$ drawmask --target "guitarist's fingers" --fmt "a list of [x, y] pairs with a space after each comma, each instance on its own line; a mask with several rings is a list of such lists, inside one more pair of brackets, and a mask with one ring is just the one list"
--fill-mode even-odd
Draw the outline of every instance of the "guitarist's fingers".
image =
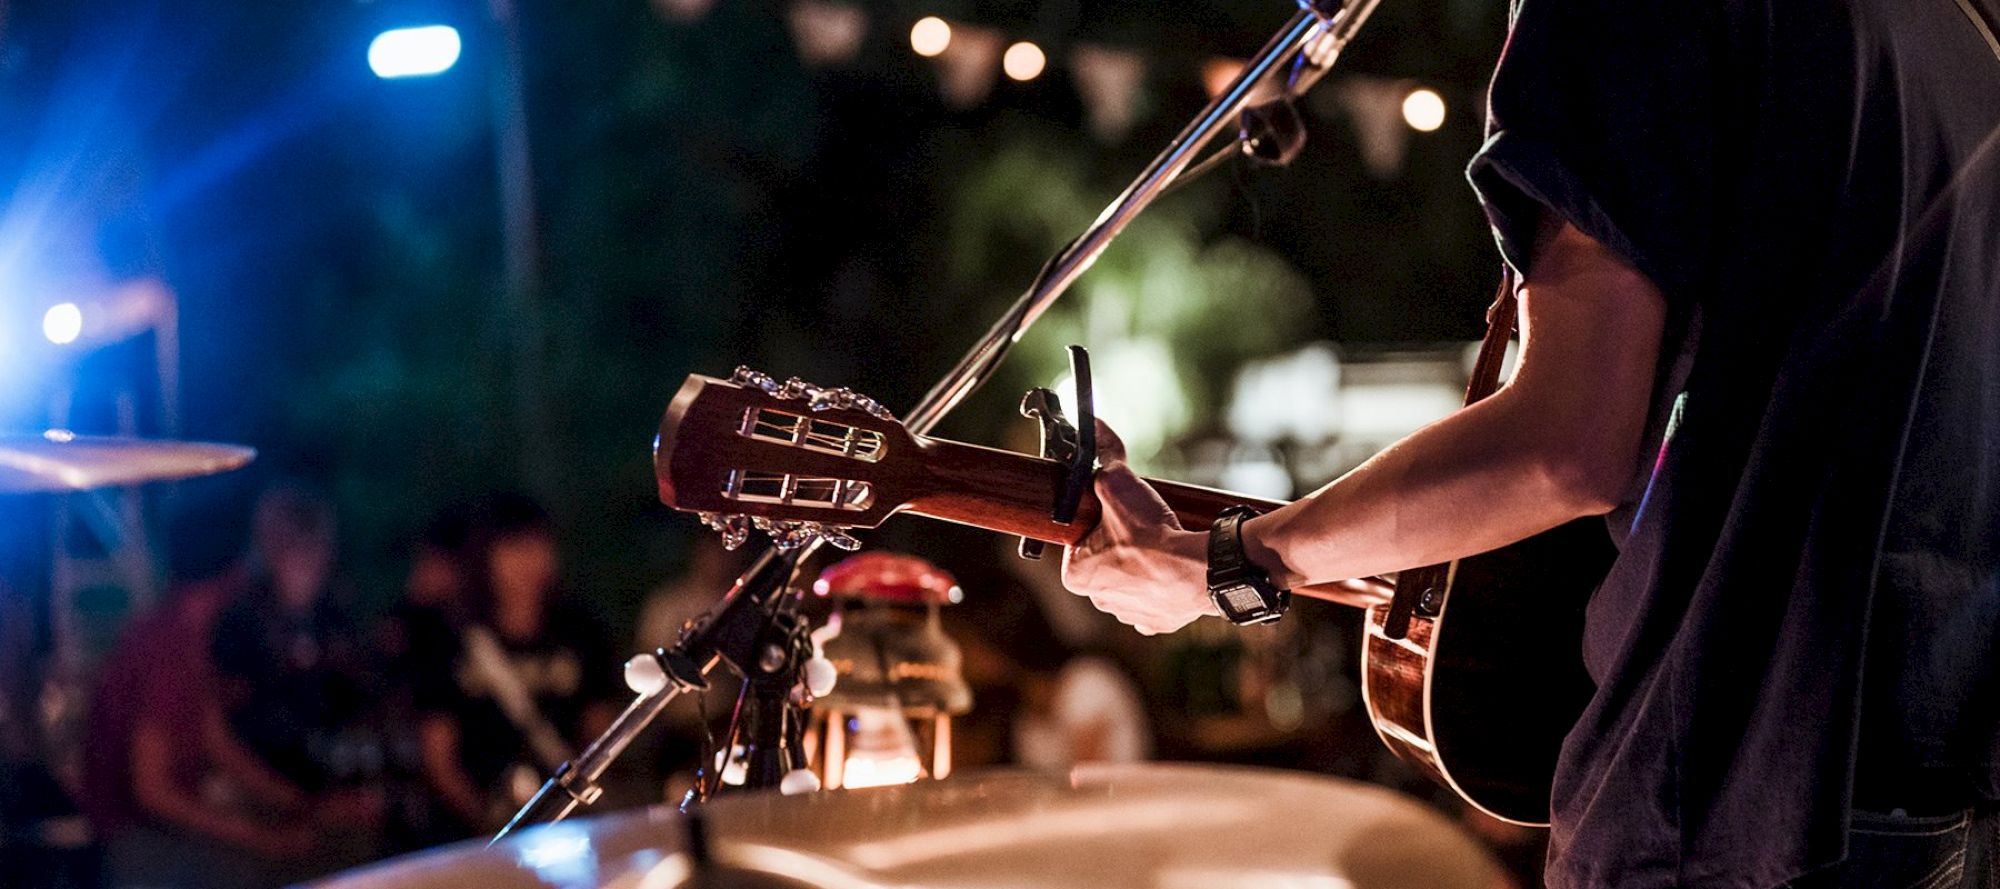
[[1112, 428], [1101, 419], [1094, 419], [1097, 456], [1100, 464], [1108, 467], [1114, 464], [1125, 464], [1127, 457], [1127, 452], [1125, 444]]
[[1127, 528], [1133, 523], [1125, 521], [1128, 517], [1143, 522], [1162, 524], [1174, 530], [1183, 530], [1175, 514], [1155, 490], [1129, 467], [1125, 443], [1109, 425], [1100, 419], [1095, 419], [1096, 443], [1101, 468], [1096, 476], [1095, 486], [1101, 503], [1116, 502], [1104, 510], [1104, 519], [1114, 527]]
[[1173, 510], [1150, 484], [1131, 470], [1126, 463], [1106, 464], [1097, 474], [1094, 484], [1102, 510], [1101, 522], [1128, 535], [1139, 526], [1160, 525], [1173, 530], [1183, 530]]

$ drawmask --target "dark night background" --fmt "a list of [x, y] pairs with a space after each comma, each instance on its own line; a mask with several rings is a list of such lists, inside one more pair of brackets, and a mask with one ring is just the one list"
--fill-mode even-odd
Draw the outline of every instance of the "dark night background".
[[[1202, 103], [1201, 61], [1249, 55], [1290, 12], [1290, 3], [867, 3], [868, 30], [852, 60], [810, 67], [799, 59], [780, 3], [723, 1], [691, 19], [637, 1], [525, 5], [521, 11], [541, 241], [537, 362], [522, 368], [509, 342], [517, 318], [504, 301], [489, 89], [496, 37], [480, 3], [17, 3], [8, 10], [0, 138], [9, 146], [3, 178], [19, 186], [62, 172], [57, 211], [90, 220], [114, 271], [160, 275], [180, 296], [185, 437], [251, 443], [263, 451], [255, 472], [183, 485], [173, 504], [172, 573], [201, 574], [234, 553], [238, 529], [208, 508], [240, 499], [259, 477], [302, 475], [328, 484], [340, 498], [352, 571], [374, 581], [394, 575], [398, 545], [439, 502], [496, 486], [534, 490], [572, 527], [579, 581], [616, 613], [639, 585], [669, 569], [688, 524], [653, 507], [647, 446], [666, 398], [686, 372], [726, 373], [736, 363], [862, 389], [895, 406], [908, 406], [1026, 283], [1043, 258], [1084, 224]], [[1500, 2], [1388, 0], [1330, 80], [1303, 103], [1312, 139], [1292, 168], [1260, 171], [1234, 162], [1153, 211], [1171, 248], [1239, 238], [1305, 281], [1270, 347], [1327, 338], [1346, 345], [1475, 338], [1492, 268], [1491, 250], [1460, 169], [1477, 144], [1479, 93], [1505, 23]], [[1025, 85], [999, 78], [984, 101], [956, 110], [940, 99], [935, 64], [908, 51], [907, 26], [923, 13], [988, 26], [1049, 49], [1049, 73]], [[1452, 111], [1439, 133], [1411, 133], [1401, 171], [1373, 176], [1358, 159], [1355, 126], [1332, 100], [1346, 76], [1412, 78], [1444, 93]], [[1142, 53], [1147, 65], [1135, 126], [1114, 141], [1088, 136], [1065, 51], [1086, 42]], [[463, 62], [439, 78], [378, 81], [363, 62], [367, 40], [384, 25], [453, 22], [467, 37]], [[1006, 379], [949, 421], [950, 434], [994, 442], [1032, 368], [1053, 368], [1059, 339], [1035, 335]], [[22, 368], [5, 373], [9, 427], [35, 428], [50, 378], [79, 368]], [[18, 286], [1, 295], [13, 333], [30, 340], [45, 295]], [[518, 423], [517, 378], [535, 379], [548, 407], [533, 443]], [[1252, 287], [1207, 286], [1196, 294], [1219, 319], [1260, 302]], [[1144, 269], [1148, 244], [1120, 244], [1101, 266]], [[10, 243], [17, 261], [48, 245]]]

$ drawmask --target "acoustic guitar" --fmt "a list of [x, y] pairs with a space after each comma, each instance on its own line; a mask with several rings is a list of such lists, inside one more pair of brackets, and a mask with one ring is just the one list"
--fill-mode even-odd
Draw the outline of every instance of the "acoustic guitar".
[[[859, 545], [846, 531], [873, 527], [903, 512], [1062, 545], [1074, 544], [1095, 526], [1100, 506], [1087, 488], [1071, 522], [1056, 522], [1050, 511], [1065, 483], [1067, 467], [1056, 460], [915, 434], [867, 397], [740, 369], [730, 380], [691, 375], [669, 405], [654, 447], [659, 497], [669, 507], [698, 514], [735, 546], [756, 529], [769, 533], [781, 548], [818, 538], [848, 549]], [[1457, 571], [1418, 573], [1427, 586], [1403, 639], [1385, 633], [1395, 586], [1383, 578], [1365, 578], [1294, 590], [1297, 594], [1345, 602], [1368, 600], [1363, 689], [1371, 719], [1389, 748], [1479, 808], [1509, 821], [1546, 824], [1550, 778], [1561, 737], [1578, 717], [1589, 690], [1577, 660], [1582, 597], [1560, 592], [1572, 575], [1580, 582], [1592, 566], [1565, 564], [1574, 542], [1557, 536], [1458, 564]], [[1278, 509], [1281, 502], [1177, 482], [1148, 479], [1186, 528], [1206, 528], [1226, 506]], [[1474, 580], [1494, 586], [1459, 599], [1453, 590], [1472, 587]], [[1517, 579], [1516, 570], [1543, 571], [1532, 583]], [[1444, 632], [1447, 600], [1454, 630]], [[1536, 566], [1555, 559], [1554, 574]]]

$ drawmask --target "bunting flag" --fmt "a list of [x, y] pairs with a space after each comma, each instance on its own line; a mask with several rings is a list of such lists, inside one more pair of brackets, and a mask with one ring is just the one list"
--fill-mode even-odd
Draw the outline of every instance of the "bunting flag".
[[651, 0], [656, 12], [670, 20], [686, 23], [697, 21], [705, 17], [713, 8], [715, 0]]
[[788, 13], [787, 20], [802, 61], [810, 67], [818, 67], [850, 61], [856, 54], [867, 31], [867, 16], [859, 7], [827, 0], [795, 0]]
[[1354, 75], [1342, 79], [1325, 92], [1330, 102], [1347, 116], [1354, 130], [1363, 164], [1378, 179], [1392, 179], [1401, 174], [1412, 130], [1404, 118], [1402, 106], [1413, 85], [1407, 80]]
[[[1363, 165], [1376, 178], [1393, 179], [1402, 174], [1413, 132], [1435, 130], [1446, 118], [1441, 96], [1409, 79], [1348, 74], [1307, 96], [1311, 109], [1322, 117], [1345, 117], [1353, 128]], [[1117, 143], [1133, 129], [1140, 117], [1149, 73], [1163, 62], [1139, 51], [1090, 42], [1077, 42], [1064, 55], [1085, 113], [1087, 131], [1098, 140]], [[1003, 30], [927, 16], [908, 32], [912, 51], [938, 65], [939, 90], [946, 105], [963, 111], [989, 98], [1002, 71], [1004, 53], [1014, 40]], [[789, 0], [783, 13], [803, 64], [815, 68], [851, 62], [871, 33], [871, 14], [849, 0]], [[1196, 73], [1211, 96], [1217, 95], [1244, 69], [1245, 60], [1215, 55], [1199, 61]], [[682, 23], [700, 20], [711, 11], [716, 0], [650, 0], [661, 17]], [[1045, 54], [1048, 49], [1027, 44], [1027, 49]]]
[[1091, 44], [1080, 44], [1071, 52], [1069, 60], [1086, 113], [1086, 124], [1093, 135], [1104, 141], [1115, 142], [1122, 138], [1138, 120], [1138, 95], [1146, 74], [1146, 62], [1138, 53]]
[[997, 30], [963, 25], [953, 27], [950, 45], [936, 58], [941, 68], [940, 86], [943, 97], [948, 105], [962, 109], [977, 105], [989, 95], [999, 74], [1000, 60], [1006, 41], [1005, 36]]

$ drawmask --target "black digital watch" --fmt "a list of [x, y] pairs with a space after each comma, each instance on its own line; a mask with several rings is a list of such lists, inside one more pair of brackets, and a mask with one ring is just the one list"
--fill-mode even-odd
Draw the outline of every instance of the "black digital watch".
[[1274, 622], [1281, 618], [1289, 607], [1291, 599], [1290, 590], [1277, 586], [1268, 573], [1250, 561], [1243, 548], [1240, 530], [1243, 521], [1258, 514], [1255, 509], [1245, 506], [1233, 506], [1222, 511], [1211, 526], [1208, 542], [1207, 585], [1211, 599], [1224, 617], [1239, 626]]

